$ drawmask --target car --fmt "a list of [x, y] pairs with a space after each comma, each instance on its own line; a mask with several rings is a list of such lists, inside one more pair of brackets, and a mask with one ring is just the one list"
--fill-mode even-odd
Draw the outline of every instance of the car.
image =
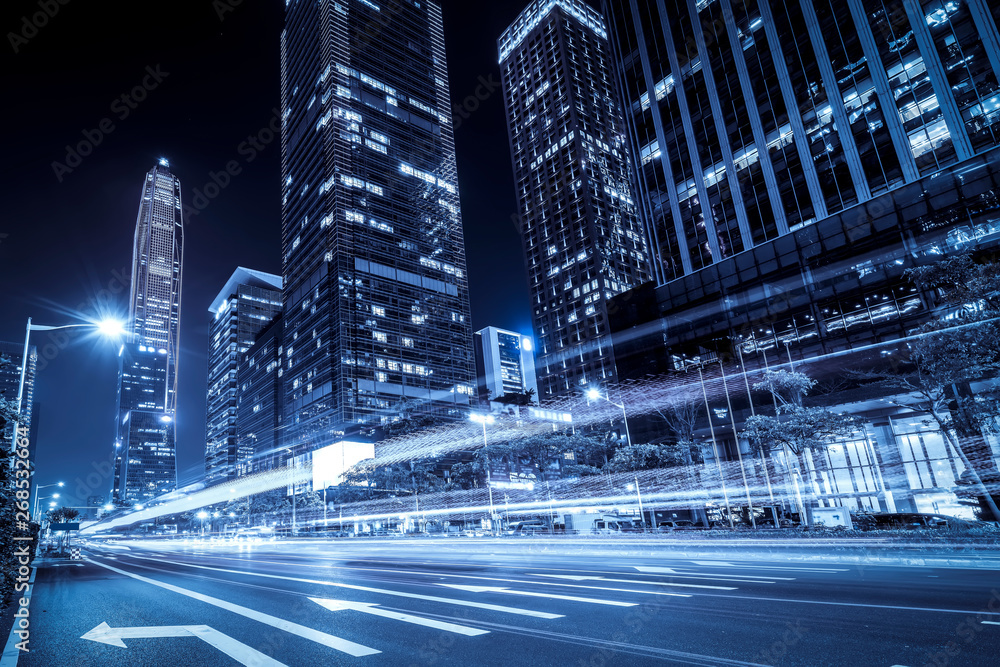
[[693, 521], [687, 520], [674, 520], [657, 523], [657, 532], [667, 532], [693, 530], [699, 530], [703, 528], [697, 525]]
[[973, 523], [963, 519], [946, 515], [928, 513], [887, 512], [859, 515], [854, 515], [854, 520], [860, 525], [867, 524], [876, 529], [904, 529], [911, 530], [928, 528], [932, 529], [955, 528], [971, 528]]

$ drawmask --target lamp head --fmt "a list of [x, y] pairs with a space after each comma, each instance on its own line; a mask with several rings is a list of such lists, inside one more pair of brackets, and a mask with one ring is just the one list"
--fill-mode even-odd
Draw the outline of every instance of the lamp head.
[[120, 338], [124, 336], [126, 332], [122, 322], [114, 319], [106, 319], [96, 324], [98, 331], [104, 336], [111, 338]]
[[587, 392], [588, 399], [595, 400], [601, 397], [600, 392], [594, 388], [590, 388]]

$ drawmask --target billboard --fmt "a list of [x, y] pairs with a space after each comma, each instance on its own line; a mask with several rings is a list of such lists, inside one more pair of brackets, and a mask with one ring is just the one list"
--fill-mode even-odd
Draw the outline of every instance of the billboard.
[[342, 484], [344, 472], [358, 462], [375, 458], [375, 444], [367, 442], [342, 441], [312, 452], [313, 470], [313, 489], [321, 489]]

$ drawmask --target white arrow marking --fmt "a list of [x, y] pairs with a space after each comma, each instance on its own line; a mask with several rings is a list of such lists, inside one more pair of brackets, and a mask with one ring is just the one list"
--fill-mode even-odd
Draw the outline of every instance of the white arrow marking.
[[446, 598], [354, 585], [338, 582], [299, 578], [248, 571], [219, 568], [188, 563], [140, 556], [134, 556], [137, 558], [186, 567], [247, 576], [252, 576], [349, 589], [408, 598], [483, 609], [540, 618], [551, 620], [564, 617], [563, 615], [469, 601]]
[[446, 587], [478, 593], [485, 592], [492, 592], [562, 600], [584, 602], [614, 606], [619, 606], [626, 607], [637, 606], [637, 603], [631, 603], [590, 598], [531, 592], [514, 590], [502, 587], [471, 586], [452, 584], [437, 584]]
[[69, 564], [54, 564], [53, 567], [74, 566], [81, 567], [85, 566], [81, 563], [71, 563]]
[[983, 621], [980, 623], [985, 624], [992, 625], [996, 625], [1000, 626], [1000, 622], [988, 621]]
[[352, 610], [373, 615], [468, 636], [476, 636], [490, 633], [489, 631], [403, 613], [395, 612], [379, 608], [377, 604], [318, 598], [308, 598], [331, 611]]
[[123, 648], [128, 648], [122, 639], [184, 637], [191, 636], [198, 637], [243, 665], [250, 667], [287, 667], [282, 663], [277, 661], [251, 647], [244, 644], [206, 625], [133, 627], [113, 628], [103, 622], [80, 638]]
[[209, 604], [235, 613], [348, 654], [357, 657], [381, 653], [377, 650], [334, 636], [239, 605], [125, 571], [98, 561], [90, 561], [94, 564], [126, 576]]
[[736, 574], [732, 576], [709, 574], [698, 574], [682, 572], [669, 568], [659, 567], [632, 566], [638, 571], [643, 573], [658, 574], [667, 574], [687, 578], [720, 580], [721, 581], [732, 581], [753, 583], [753, 580], [765, 580], [760, 583], [774, 583], [774, 581], [794, 581], [796, 578], [788, 577], [780, 577], [772, 576], [762, 577], [750, 575]]
[[644, 585], [653, 586], [667, 586], [693, 588], [717, 590], [739, 590], [735, 587], [731, 587], [704, 585], [687, 584], [663, 582], [651, 582], [635, 580], [608, 578], [596, 576], [582, 576], [566, 575], [544, 574], [529, 574], [529, 576], [547, 577], [552, 578], [567, 579], [575, 581], [601, 581]]

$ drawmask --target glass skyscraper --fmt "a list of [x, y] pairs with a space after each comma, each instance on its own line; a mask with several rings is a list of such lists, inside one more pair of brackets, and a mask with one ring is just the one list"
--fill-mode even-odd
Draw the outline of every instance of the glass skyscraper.
[[[772, 409], [769, 398], [750, 391], [769, 369], [803, 371], [820, 384], [809, 404], [855, 415], [862, 422], [854, 436], [805, 456], [801, 491], [811, 503], [890, 511], [903, 510], [973, 516], [957, 494], [970, 475], [957, 453], [911, 398], [899, 390], [859, 383], [849, 372], [886, 368], [922, 324], [945, 316], [935, 292], [922, 292], [907, 271], [967, 251], [978, 261], [995, 262], [1000, 235], [1000, 42], [996, 9], [982, 0], [907, 2], [804, 0], [659, 0], [641, 3], [604, 0], [624, 94], [643, 209], [655, 246], [656, 280], [618, 296], [610, 308], [619, 374], [676, 407], [696, 395], [694, 437], [711, 457], [737, 462], [754, 490], [795, 477], [797, 462], [777, 451], [755, 460], [740, 432], [747, 417]], [[981, 480], [997, 479], [1000, 440], [987, 434], [962, 446]], [[632, 433], [644, 439], [671, 437], [665, 420], [636, 418]], [[757, 506], [782, 502], [781, 495], [755, 499]]]
[[999, 12], [985, 0], [934, 0], [888, 3], [881, 0], [661, 0], [633, 3], [623, 0], [602, 1], [612, 34], [643, 206], [654, 244], [656, 277], [662, 284], [862, 203], [1000, 145], [1000, 42], [995, 21]]
[[135, 233], [130, 298], [130, 319], [127, 339], [120, 352], [118, 402], [113, 498], [125, 502], [136, 502], [153, 498], [176, 487], [175, 423], [183, 253], [183, 223], [180, 181], [170, 171], [165, 159], [147, 173], [142, 189]]
[[210, 485], [232, 479], [249, 471], [254, 451], [253, 447], [240, 447], [237, 440], [238, 370], [241, 357], [254, 343], [256, 337], [281, 311], [281, 277], [240, 267], [233, 274], [210, 306], [205, 464], [205, 483]]
[[426, 0], [344, 0], [333, 4], [288, 0], [282, 38], [282, 125], [284, 336], [280, 357], [285, 412], [281, 444], [301, 454], [339, 440], [347, 429], [391, 422], [401, 402], [431, 413], [458, 418], [472, 396], [472, 341], [463, 233], [458, 194], [453, 131], [440, 5]]
[[647, 244], [633, 193], [625, 131], [604, 19], [581, 0], [533, 0], [499, 39], [499, 55], [523, 245], [527, 262], [535, 338], [540, 399], [574, 394], [589, 384], [606, 384], [615, 378], [613, 352], [607, 337], [606, 300], [649, 279]]

